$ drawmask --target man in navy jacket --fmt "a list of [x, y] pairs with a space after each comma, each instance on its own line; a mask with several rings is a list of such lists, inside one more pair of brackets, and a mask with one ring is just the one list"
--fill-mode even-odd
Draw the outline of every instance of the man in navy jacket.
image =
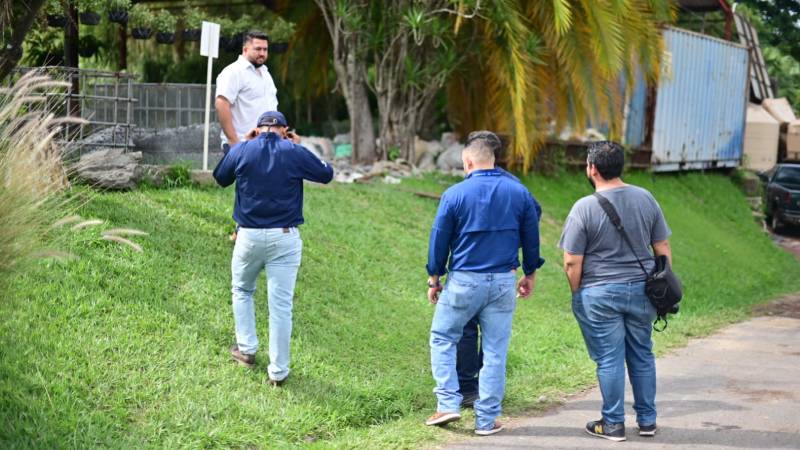
[[[474, 405], [476, 420], [474, 433], [485, 436], [499, 432], [504, 428], [498, 421], [505, 388], [505, 368], [516, 295], [527, 298], [533, 290], [536, 270], [544, 263], [539, 250], [539, 209], [537, 203], [526, 187], [505, 172], [495, 167], [495, 152], [501, 142], [493, 132], [479, 131], [470, 134], [461, 158], [467, 175], [464, 181], [449, 188], [442, 196], [430, 235], [428, 263], [428, 300], [437, 306], [432, 320], [430, 342], [432, 373], [436, 383], [437, 411], [426, 421], [426, 425], [442, 425], [459, 419], [462, 400], [456, 366], [457, 347], [466, 324], [476, 316], [480, 325], [483, 362], [478, 383], [479, 398]], [[515, 290], [516, 272], [521, 265], [524, 273]], [[443, 289], [439, 278], [446, 274], [447, 282]], [[522, 251], [522, 263], [518, 256], [520, 247]]]
[[237, 182], [233, 218], [240, 227], [234, 248], [231, 266], [233, 307], [237, 344], [231, 348], [231, 356], [242, 365], [253, 367], [258, 346], [253, 297], [258, 276], [262, 269], [266, 268], [269, 312], [269, 358], [268, 372], [271, 385], [281, 385], [289, 373], [289, 354], [292, 323], [292, 304], [296, 278], [302, 255], [302, 241], [297, 227], [303, 223], [303, 180], [327, 184], [333, 177], [332, 167], [298, 144], [299, 138], [287, 132], [287, 124], [284, 115], [277, 111], [268, 111], [259, 117], [256, 129], [249, 135], [252, 139], [237, 144], [225, 155], [212, 173], [219, 185], [225, 187]]

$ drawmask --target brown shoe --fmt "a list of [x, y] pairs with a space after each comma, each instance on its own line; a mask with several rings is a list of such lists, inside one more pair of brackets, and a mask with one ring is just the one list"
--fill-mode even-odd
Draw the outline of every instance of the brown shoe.
[[235, 345], [230, 348], [231, 355], [234, 360], [240, 364], [249, 368], [254, 367], [255, 363], [255, 355], [249, 354], [244, 354], [239, 351], [238, 345]]
[[436, 425], [439, 426], [444, 425], [448, 423], [460, 420], [461, 416], [458, 412], [437, 412], [426, 420], [425, 425], [430, 426]]
[[274, 387], [278, 387], [282, 385], [287, 381], [288, 377], [288, 374], [287, 377], [281, 380], [268, 379], [267, 383], [272, 386]]

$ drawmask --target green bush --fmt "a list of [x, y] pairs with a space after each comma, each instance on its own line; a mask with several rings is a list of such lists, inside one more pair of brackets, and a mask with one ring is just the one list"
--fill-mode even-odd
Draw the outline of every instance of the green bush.
[[292, 22], [287, 21], [280, 17], [278, 17], [273, 23], [268, 33], [271, 42], [286, 42], [290, 41], [294, 34], [295, 24]]
[[49, 15], [64, 16], [65, 9], [61, 1], [62, 0], [47, 0], [44, 10], [45, 14]]
[[128, 11], [131, 7], [131, 0], [108, 0], [107, 5], [107, 11]]
[[104, 2], [101, 0], [79, 0], [77, 3], [77, 7], [79, 12], [93, 12], [98, 13], [102, 11]]
[[199, 8], [193, 7], [189, 7], [184, 10], [184, 25], [186, 29], [200, 29], [204, 18], [204, 14]]
[[191, 167], [189, 163], [177, 163], [170, 166], [164, 177], [164, 187], [171, 188], [186, 187], [192, 184], [190, 171]]
[[136, 4], [129, 10], [129, 24], [131, 28], [151, 28], [153, 24], [155, 17], [151, 10], [143, 4]]
[[177, 20], [170, 12], [166, 10], [161, 10], [155, 17], [153, 21], [153, 26], [156, 31], [164, 33], [174, 33], [176, 28]]

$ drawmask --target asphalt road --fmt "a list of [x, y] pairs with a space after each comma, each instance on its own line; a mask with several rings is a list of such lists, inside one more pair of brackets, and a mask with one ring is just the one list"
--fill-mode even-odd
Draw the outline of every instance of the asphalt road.
[[657, 361], [658, 383], [657, 407], [659, 432], [654, 438], [639, 437], [637, 433], [630, 389], [626, 395], [627, 442], [616, 443], [588, 435], [582, 430], [585, 422], [599, 418], [600, 394], [597, 388], [570, 399], [563, 405], [541, 416], [520, 418], [505, 421], [507, 429], [494, 436], [469, 438], [445, 447], [453, 449], [493, 448], [500, 449], [544, 448], [553, 449], [637, 448], [656, 449], [800, 449], [800, 314], [793, 314], [800, 310], [800, 296], [792, 296], [779, 303], [782, 307], [760, 311], [772, 315], [761, 317], [727, 327], [711, 337], [698, 339]]

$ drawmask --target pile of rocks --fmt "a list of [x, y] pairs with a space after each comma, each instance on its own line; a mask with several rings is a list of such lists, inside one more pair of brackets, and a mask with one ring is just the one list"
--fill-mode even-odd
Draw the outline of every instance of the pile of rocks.
[[[131, 189], [144, 177], [157, 182], [164, 174], [156, 168], [180, 162], [189, 162], [198, 168], [202, 162], [203, 125], [195, 125], [167, 130], [135, 129], [128, 137], [128, 144], [136, 151], [99, 147], [84, 154], [73, 168], [78, 177], [95, 186], [106, 189]], [[334, 139], [316, 136], [303, 136], [300, 143], [321, 159], [332, 162], [335, 169], [335, 181], [342, 183], [365, 182], [379, 178], [385, 183], [396, 184], [403, 178], [435, 170], [451, 173], [462, 170], [461, 153], [464, 144], [459, 143], [456, 133], [443, 133], [439, 141], [427, 141], [415, 138], [415, 161], [399, 159], [392, 161], [382, 161], [367, 165], [351, 163], [346, 152], [337, 156], [337, 147], [350, 144], [350, 134], [339, 134]], [[108, 128], [86, 138], [83, 142], [96, 144], [113, 140], [125, 141], [124, 130]], [[221, 157], [218, 125], [212, 123], [209, 146], [209, 166], [213, 167]], [[85, 145], [84, 151], [93, 148]]]

